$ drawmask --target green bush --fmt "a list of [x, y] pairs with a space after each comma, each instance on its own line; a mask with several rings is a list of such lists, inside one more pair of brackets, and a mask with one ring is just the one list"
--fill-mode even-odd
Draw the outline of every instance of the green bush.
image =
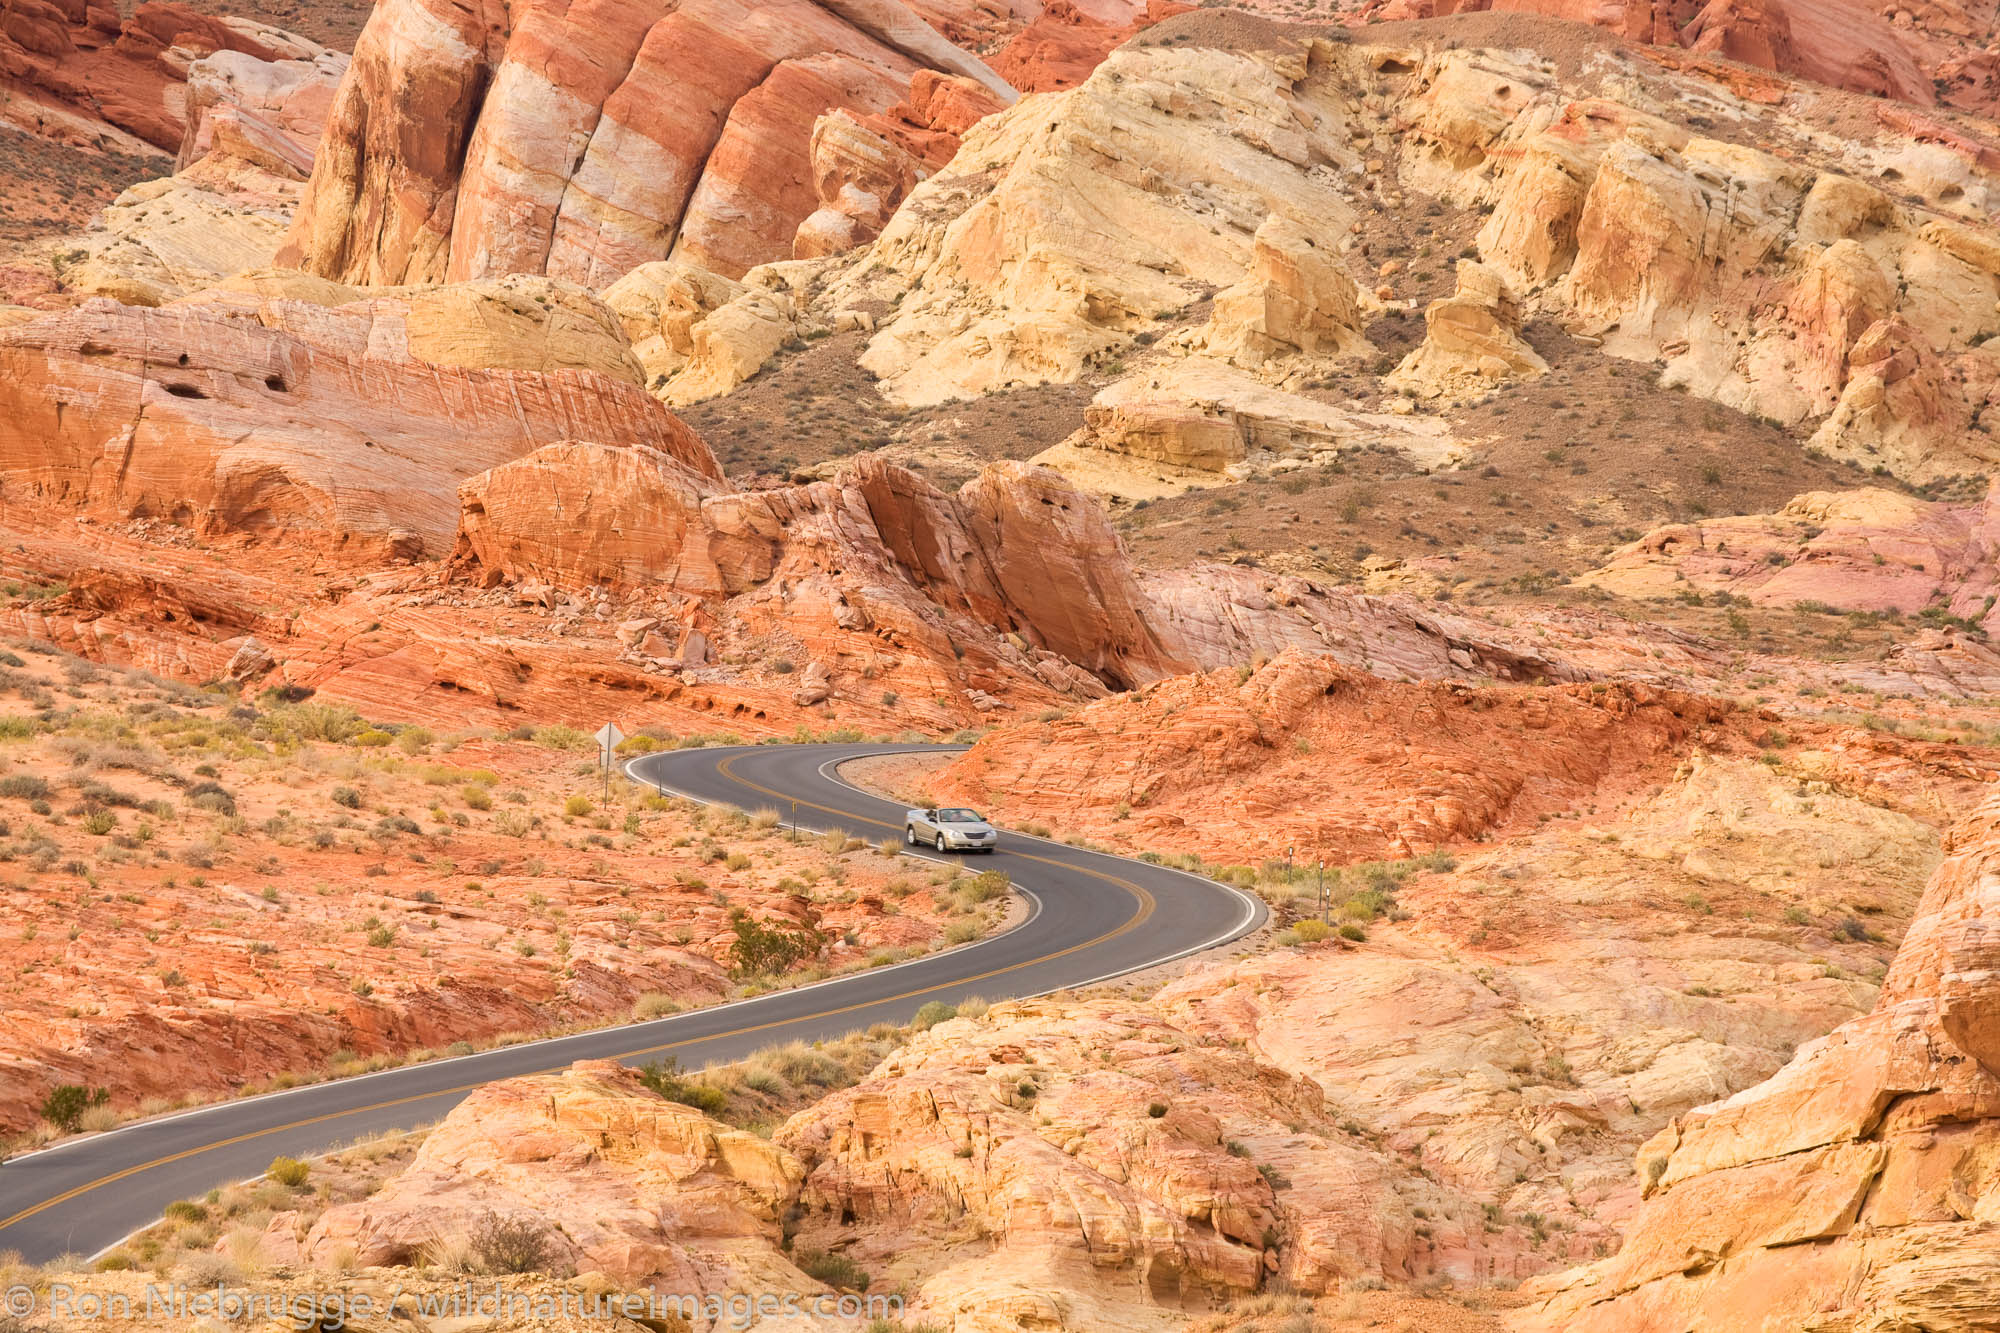
[[921, 1006], [912, 1020], [912, 1026], [918, 1030], [925, 1030], [956, 1017], [957, 1012], [955, 1007], [939, 1001], [931, 1001]]
[[79, 1129], [82, 1116], [89, 1108], [106, 1103], [109, 1099], [108, 1089], [100, 1087], [93, 1090], [74, 1084], [59, 1084], [49, 1091], [38, 1110], [43, 1119], [63, 1132], [75, 1132]]
[[825, 937], [818, 931], [804, 926], [765, 925], [738, 908], [732, 915], [730, 926], [736, 938], [729, 948], [735, 971], [740, 976], [751, 977], [782, 973], [804, 959], [817, 956], [825, 944]]
[[1300, 942], [1309, 944], [1324, 941], [1332, 934], [1332, 929], [1325, 921], [1315, 918], [1308, 918], [1297, 923], [1291, 928]]

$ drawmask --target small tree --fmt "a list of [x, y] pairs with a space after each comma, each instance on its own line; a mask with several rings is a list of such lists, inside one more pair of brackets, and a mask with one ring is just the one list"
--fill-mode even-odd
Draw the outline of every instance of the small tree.
[[108, 1090], [102, 1087], [91, 1090], [80, 1085], [62, 1084], [56, 1086], [48, 1093], [39, 1109], [41, 1117], [63, 1132], [76, 1132], [80, 1127], [81, 1118], [87, 1109], [106, 1103], [109, 1099]]

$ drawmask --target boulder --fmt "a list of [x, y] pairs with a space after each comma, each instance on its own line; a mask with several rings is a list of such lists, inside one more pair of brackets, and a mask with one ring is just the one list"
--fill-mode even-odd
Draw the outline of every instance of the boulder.
[[802, 259], [840, 253], [874, 239], [900, 202], [924, 172], [918, 160], [896, 143], [869, 128], [850, 112], [839, 110], [820, 117], [812, 131], [810, 147], [813, 187], [819, 206], [799, 226], [793, 240], [793, 254]]
[[727, 1127], [645, 1088], [637, 1071], [611, 1061], [582, 1061], [561, 1072], [486, 1084], [472, 1092], [431, 1132], [408, 1166], [370, 1198], [330, 1208], [313, 1225], [301, 1247], [307, 1263], [325, 1266], [336, 1253], [350, 1253], [362, 1267], [413, 1265], [437, 1245], [462, 1244], [490, 1218], [539, 1228], [548, 1250], [547, 1268], [561, 1274], [597, 1272], [624, 1286], [674, 1291], [811, 1290], [817, 1285], [787, 1262], [778, 1249], [785, 1211], [797, 1194], [804, 1170], [790, 1154], [755, 1135]]
[[1201, 341], [1210, 354], [1253, 370], [1272, 357], [1298, 353], [1339, 356], [1367, 349], [1360, 294], [1336, 247], [1298, 222], [1274, 215], [1260, 226], [1254, 236], [1250, 270], [1243, 280], [1215, 295], [1214, 313]]
[[1460, 260], [1455, 295], [1432, 303], [1425, 312], [1425, 340], [1387, 377], [1390, 384], [1421, 398], [1458, 398], [1482, 394], [1508, 380], [1546, 375], [1549, 365], [1520, 335], [1522, 316], [1517, 298], [1499, 271], [1472, 260]]

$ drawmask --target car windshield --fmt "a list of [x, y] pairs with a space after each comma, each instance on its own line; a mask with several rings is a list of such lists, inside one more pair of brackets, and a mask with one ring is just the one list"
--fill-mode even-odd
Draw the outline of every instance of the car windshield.
[[938, 820], [945, 823], [979, 823], [984, 822], [977, 812], [969, 809], [959, 808], [952, 808], [938, 810]]

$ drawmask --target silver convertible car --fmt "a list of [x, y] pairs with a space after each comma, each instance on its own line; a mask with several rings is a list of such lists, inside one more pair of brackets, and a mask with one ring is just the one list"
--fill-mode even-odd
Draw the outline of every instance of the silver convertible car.
[[932, 808], [906, 810], [906, 843], [913, 846], [927, 843], [939, 851], [994, 851], [997, 844], [997, 831], [974, 810], [963, 808]]

